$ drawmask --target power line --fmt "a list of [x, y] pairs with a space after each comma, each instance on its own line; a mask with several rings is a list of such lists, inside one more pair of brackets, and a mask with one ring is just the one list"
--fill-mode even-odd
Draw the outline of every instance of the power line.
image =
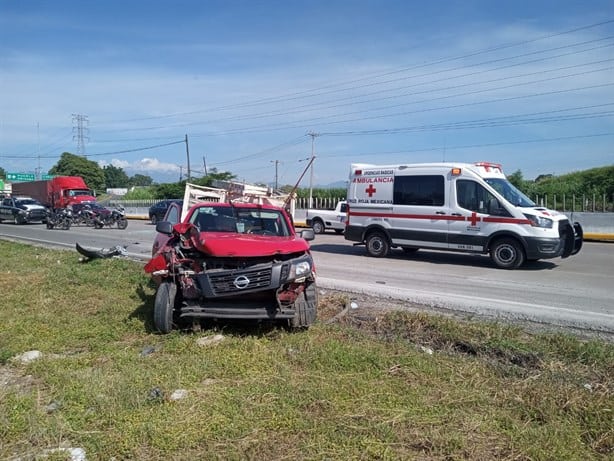
[[292, 100], [297, 96], [301, 96], [305, 98], [314, 96], [314, 92], [346, 85], [368, 80], [387, 76], [449, 62], [457, 61], [480, 55], [511, 48], [530, 44], [560, 36], [574, 33], [614, 23], [614, 19], [606, 20], [550, 34], [546, 34], [535, 38], [514, 42], [504, 44], [493, 47], [480, 49], [473, 52], [455, 56], [437, 59], [429, 62], [381, 73], [375, 73], [372, 75], [337, 83], [321, 86], [317, 88], [287, 94], [273, 97], [257, 99], [253, 101], [231, 105], [220, 106], [204, 110], [199, 110], [148, 117], [128, 119], [126, 120], [110, 122], [108, 123], [119, 123], [170, 118], [187, 115], [194, 115], [209, 112], [218, 112], [222, 110], [234, 109], [238, 109], [265, 104], [277, 103]]
[[[164, 147], [177, 144], [185, 143], [185, 140], [176, 141], [164, 144], [160, 144], [153, 146], [149, 146], [132, 149], [110, 152], [88, 154], [87, 157], [102, 156], [115, 155], [125, 153], [137, 152], [142, 151]], [[13, 159], [18, 158], [28, 159], [32, 158], [36, 158], [40, 157], [35, 155], [33, 156], [18, 156], [2, 155], [3, 158], [9, 158]], [[40, 156], [42, 158], [56, 158], [61, 157], [58, 155], [52, 155], [48, 156]]]
[[[452, 146], [448, 145], [444, 146], [446, 150], [475, 149], [478, 148], [495, 147], [509, 145], [541, 143], [593, 138], [614, 136], [614, 132], [607, 132], [605, 133], [598, 133], [582, 135], [568, 136], [551, 138], [531, 139], [478, 144]], [[443, 148], [441, 145], [434, 147], [430, 147], [393, 151], [364, 152], [360, 153], [355, 152], [334, 154], [323, 154], [319, 157], [326, 158], [354, 157], [367, 156], [376, 157], [380, 155], [402, 155], [421, 152], [429, 152], [433, 151], [440, 152]]]

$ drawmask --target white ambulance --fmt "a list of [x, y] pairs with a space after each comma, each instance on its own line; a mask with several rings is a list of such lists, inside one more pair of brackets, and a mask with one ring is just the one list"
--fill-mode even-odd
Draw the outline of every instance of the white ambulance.
[[569, 256], [577, 253], [582, 246], [583, 232], [579, 223], [570, 223], [566, 215], [538, 206], [510, 183], [503, 173], [501, 165], [487, 162], [472, 163], [445, 163], [389, 165], [351, 164], [347, 198], [348, 206], [345, 239], [366, 245], [367, 253], [374, 257], [385, 257], [391, 248], [401, 248], [408, 254], [421, 248], [489, 254], [496, 267], [511, 269], [519, 267], [526, 261]]

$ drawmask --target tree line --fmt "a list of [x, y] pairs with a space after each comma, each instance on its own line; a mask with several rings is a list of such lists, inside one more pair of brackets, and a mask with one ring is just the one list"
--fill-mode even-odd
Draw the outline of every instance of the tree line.
[[606, 201], [610, 202], [614, 201], [614, 165], [599, 167], [586, 170], [559, 175], [542, 175], [533, 180], [525, 180], [520, 169], [508, 176], [508, 180], [524, 193], [531, 198], [538, 196], [576, 197], [587, 196], [606, 197]]

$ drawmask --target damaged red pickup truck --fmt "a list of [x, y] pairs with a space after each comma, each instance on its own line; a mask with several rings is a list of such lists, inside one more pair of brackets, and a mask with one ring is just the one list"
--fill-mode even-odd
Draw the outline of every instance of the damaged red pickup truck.
[[179, 223], [163, 221], [156, 224], [157, 235], [153, 250], [153, 258], [145, 265], [145, 271], [151, 274], [158, 285], [154, 306], [154, 325], [159, 332], [167, 333], [189, 320], [200, 324], [200, 319], [252, 319], [281, 321], [293, 328], [307, 327], [316, 320], [318, 299], [314, 264], [307, 241], [315, 237], [312, 229], [304, 229], [296, 234], [291, 218], [284, 209], [267, 204], [220, 202], [207, 202], [193, 205]]

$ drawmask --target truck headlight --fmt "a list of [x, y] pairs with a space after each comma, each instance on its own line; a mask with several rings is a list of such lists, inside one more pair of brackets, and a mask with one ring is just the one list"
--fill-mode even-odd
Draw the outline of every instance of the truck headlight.
[[305, 276], [310, 274], [311, 270], [311, 264], [309, 260], [304, 260], [292, 265], [288, 279], [294, 279]]
[[524, 214], [525, 217], [530, 221], [532, 226], [534, 227], [547, 228], [552, 228], [553, 226], [553, 220], [543, 217], [528, 214]]

